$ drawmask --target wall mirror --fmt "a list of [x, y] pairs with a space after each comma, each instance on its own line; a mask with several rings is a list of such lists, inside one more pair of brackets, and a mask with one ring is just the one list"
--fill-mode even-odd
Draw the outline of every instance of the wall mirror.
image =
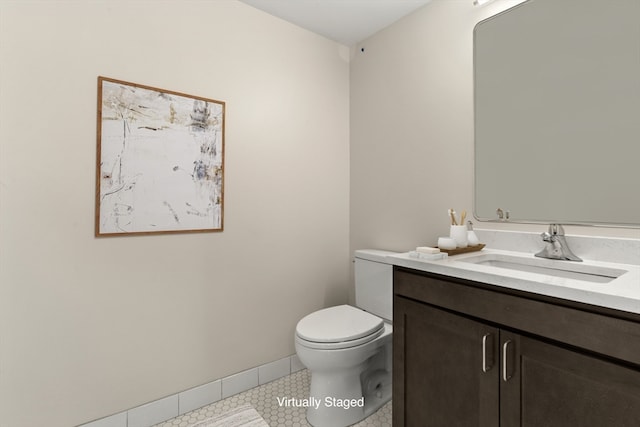
[[475, 187], [474, 198], [474, 214], [478, 220], [497, 220], [496, 210], [509, 211], [511, 221], [640, 227], [640, 23], [640, 0], [616, 0], [604, 2], [593, 0], [529, 0], [479, 23], [474, 30]]

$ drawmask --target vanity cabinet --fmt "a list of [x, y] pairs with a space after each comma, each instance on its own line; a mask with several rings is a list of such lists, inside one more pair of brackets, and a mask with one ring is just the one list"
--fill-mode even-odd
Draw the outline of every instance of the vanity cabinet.
[[579, 426], [638, 426], [640, 421], [640, 316], [552, 299], [475, 282], [396, 267], [394, 271], [393, 398], [393, 427], [508, 426], [554, 427]]

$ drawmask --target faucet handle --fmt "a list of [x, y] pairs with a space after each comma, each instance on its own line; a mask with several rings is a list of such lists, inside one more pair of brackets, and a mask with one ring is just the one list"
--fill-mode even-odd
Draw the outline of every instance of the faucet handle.
[[541, 233], [542, 240], [546, 242], [554, 242], [555, 240], [555, 234], [550, 232], [552, 231], [550, 230], [549, 232], [545, 232]]

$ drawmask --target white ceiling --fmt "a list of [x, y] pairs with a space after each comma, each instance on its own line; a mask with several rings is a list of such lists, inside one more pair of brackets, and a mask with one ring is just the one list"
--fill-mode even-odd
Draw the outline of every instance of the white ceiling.
[[422, 7], [431, 0], [239, 0], [249, 5], [347, 46], [352, 46], [388, 26], [402, 17]]

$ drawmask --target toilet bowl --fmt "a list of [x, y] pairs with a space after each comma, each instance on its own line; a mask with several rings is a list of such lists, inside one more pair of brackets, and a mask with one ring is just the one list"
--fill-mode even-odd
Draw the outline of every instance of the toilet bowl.
[[307, 315], [297, 323], [295, 337], [295, 348], [301, 363], [311, 371], [311, 382], [307, 410], [307, 420], [315, 427], [343, 427], [359, 422], [374, 412], [391, 399], [392, 343], [391, 307], [392, 303], [392, 266], [384, 261], [389, 251], [356, 251], [356, 306], [342, 305], [326, 308]]

